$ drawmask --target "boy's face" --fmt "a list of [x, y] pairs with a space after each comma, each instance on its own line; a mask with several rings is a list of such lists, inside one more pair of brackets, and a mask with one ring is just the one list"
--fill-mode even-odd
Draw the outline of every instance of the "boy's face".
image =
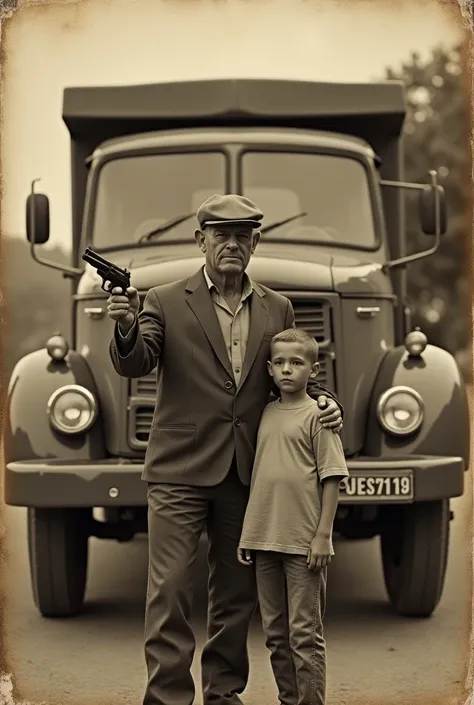
[[271, 358], [268, 364], [269, 373], [274, 379], [277, 386], [282, 392], [293, 393], [301, 390], [305, 388], [310, 377], [315, 377], [319, 370], [319, 363], [313, 363], [305, 350], [304, 345], [298, 342], [276, 342], [272, 347], [271, 354]]

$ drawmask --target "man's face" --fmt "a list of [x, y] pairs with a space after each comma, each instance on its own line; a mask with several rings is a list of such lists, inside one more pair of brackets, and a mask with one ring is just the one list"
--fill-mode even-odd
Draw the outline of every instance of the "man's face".
[[225, 225], [223, 226], [208, 226], [203, 230], [197, 230], [195, 236], [200, 249], [205, 255], [208, 268], [222, 275], [240, 274], [245, 270], [256, 247], [260, 236], [260, 232], [255, 232], [251, 226], [239, 225]]

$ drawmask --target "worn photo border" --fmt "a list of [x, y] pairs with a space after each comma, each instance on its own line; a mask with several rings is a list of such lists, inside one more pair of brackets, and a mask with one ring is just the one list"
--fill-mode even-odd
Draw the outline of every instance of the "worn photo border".
[[[474, 0], [430, 0], [446, 7], [450, 6], [465, 31], [465, 47], [466, 96], [470, 113], [470, 132], [466, 146], [470, 151], [470, 173], [465, 175], [470, 181], [471, 205], [468, 215], [469, 224], [466, 230], [470, 241], [466, 244], [467, 259], [466, 266], [470, 268], [471, 296], [471, 316], [470, 325], [472, 354], [472, 333], [473, 329], [472, 310], [474, 303], [472, 295], [472, 282], [474, 278], [472, 256], [473, 221], [474, 177], [472, 156], [474, 149], [473, 128], [474, 66], [472, 33], [474, 29]], [[1, 515], [3, 500], [3, 458], [1, 454], [0, 487], [1, 496], [0, 505], [0, 705], [55, 705], [51, 702], [28, 703], [22, 699], [21, 683], [16, 682], [14, 662], [3, 637], [6, 631], [5, 621], [8, 605], [5, 586], [1, 579], [6, 574], [8, 558], [8, 537]], [[472, 622], [474, 610], [474, 590], [472, 590], [471, 615], [465, 634], [459, 635], [467, 644], [465, 663], [465, 678], [458, 694], [454, 697], [449, 692], [420, 696], [413, 692], [409, 705], [474, 705], [474, 633]], [[76, 14], [78, 5], [85, 9], [94, 2], [100, 3], [105, 0], [0, 0], [0, 67], [3, 83], [8, 71], [8, 53], [5, 49], [5, 39], [17, 13], [28, 11], [34, 6], [36, 12], [47, 11], [49, 6], [58, 4], [76, 6], [72, 9]], [[8, 343], [8, 313], [5, 309], [1, 292], [1, 273], [0, 269], [0, 363]], [[5, 416], [8, 380], [3, 376], [0, 364], [0, 432], [3, 428]], [[472, 546], [470, 572], [471, 590], [473, 585], [474, 559], [474, 527], [472, 516], [466, 529], [466, 538]], [[352, 701], [354, 705], [401, 705], [401, 700], [370, 701], [365, 699]], [[164, 0], [175, 4], [186, 3], [189, 13], [200, 0]], [[472, 502], [472, 466], [466, 484], [466, 492], [470, 492]], [[5, 261], [0, 232], [0, 266], [5, 266]], [[3, 190], [3, 173], [0, 153], [0, 200]], [[3, 129], [3, 88], [0, 100], [0, 120]], [[114, 696], [111, 692], [110, 699], [101, 701], [99, 705], [114, 705]], [[338, 0], [339, 4], [345, 2], [351, 5], [360, 0]], [[398, 5], [398, 0], [382, 0], [387, 3]], [[472, 386], [469, 394], [472, 420]], [[77, 704], [82, 705], [81, 694], [77, 693]], [[113, 11], [113, 0], [109, 0], [110, 11]], [[359, 3], [367, 8], [368, 2], [363, 0]], [[315, 7], [320, 5], [321, 0], [314, 0]], [[247, 0], [248, 5], [260, 0]], [[222, 3], [228, 0], [213, 0]], [[293, 0], [288, 0], [289, 7]], [[310, 5], [313, 0], [306, 0]]]

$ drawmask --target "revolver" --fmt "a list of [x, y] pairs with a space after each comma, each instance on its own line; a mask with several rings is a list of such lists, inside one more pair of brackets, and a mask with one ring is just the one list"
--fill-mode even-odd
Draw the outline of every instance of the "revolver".
[[[108, 293], [115, 287], [121, 287], [124, 294], [130, 285], [130, 273], [127, 269], [123, 269], [102, 257], [91, 248], [87, 246], [82, 258], [85, 261], [98, 271], [97, 272], [102, 279], [102, 290]], [[105, 285], [107, 281], [111, 283], [108, 289]]]

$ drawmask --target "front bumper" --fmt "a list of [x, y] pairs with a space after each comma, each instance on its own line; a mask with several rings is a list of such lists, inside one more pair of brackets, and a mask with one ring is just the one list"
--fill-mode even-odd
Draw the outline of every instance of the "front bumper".
[[[61, 508], [76, 507], [145, 506], [147, 502], [146, 483], [141, 478], [143, 463], [125, 459], [113, 458], [93, 461], [65, 462], [59, 459], [17, 461], [6, 464], [4, 483], [5, 504], [16, 506]], [[408, 456], [404, 458], [367, 458], [347, 459], [351, 480], [350, 494], [341, 490], [340, 504], [394, 504], [443, 499], [462, 495], [464, 487], [464, 460], [458, 457], [422, 456]], [[379, 496], [376, 492], [367, 493], [369, 477], [396, 477], [411, 477], [409, 495], [389, 496]], [[357, 491], [365, 489], [365, 495]]]

